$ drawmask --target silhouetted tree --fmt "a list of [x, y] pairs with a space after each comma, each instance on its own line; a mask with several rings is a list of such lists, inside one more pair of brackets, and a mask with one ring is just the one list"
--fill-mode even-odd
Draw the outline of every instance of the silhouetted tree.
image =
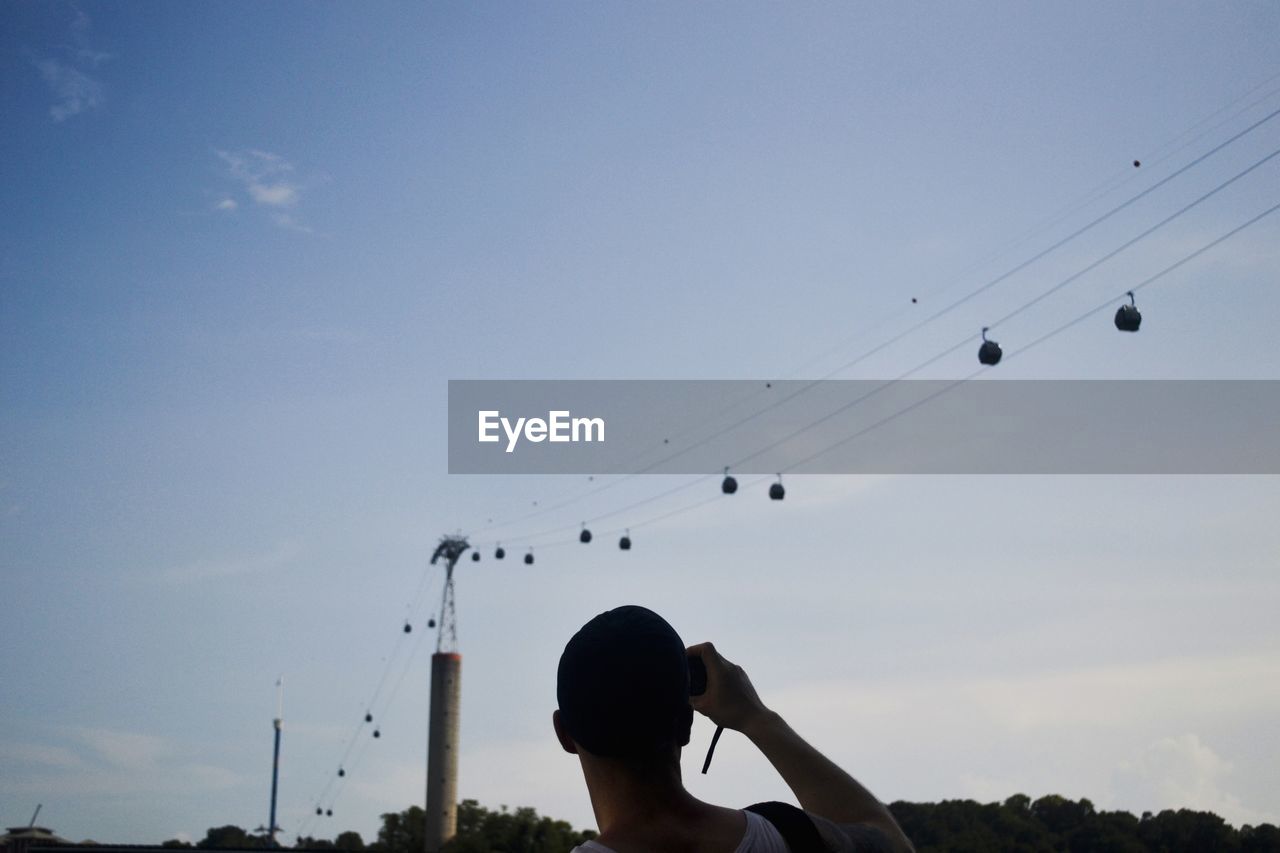
[[935, 804], [893, 803], [890, 808], [919, 853], [1132, 853], [1280, 853], [1280, 830], [1269, 824], [1235, 830], [1216, 814], [1186, 810], [1145, 813], [1141, 820], [1126, 812], [1097, 812], [1090, 800], [1073, 801], [1053, 794], [1034, 801], [1018, 793], [1001, 804], [981, 804], [971, 801], [945, 801]]
[[534, 809], [525, 807], [510, 811], [504, 805], [496, 812], [482, 807], [474, 800], [464, 800], [458, 807], [458, 834], [446, 847], [447, 853], [487, 853], [498, 850], [508, 853], [564, 853], [596, 834], [590, 831], [575, 832], [568, 822], [538, 816]]
[[1264, 824], [1257, 827], [1246, 825], [1240, 830], [1240, 847], [1241, 853], [1269, 853], [1273, 851], [1280, 851], [1280, 828], [1269, 824]]
[[1149, 820], [1140, 823], [1139, 836], [1149, 849], [1164, 851], [1168, 853], [1192, 853], [1196, 851], [1221, 851], [1231, 853], [1240, 849], [1240, 840], [1237, 833], [1221, 818], [1211, 813], [1181, 809], [1176, 811], [1164, 810]]
[[240, 827], [233, 825], [225, 825], [220, 827], [209, 828], [204, 839], [198, 842], [195, 847], [205, 849], [236, 848], [266, 848], [269, 844], [265, 837], [250, 833]]
[[[577, 832], [567, 822], [539, 816], [533, 808], [517, 808], [514, 812], [503, 806], [497, 811], [486, 809], [473, 800], [464, 800], [459, 804], [457, 816], [457, 833], [444, 849], [451, 853], [564, 853], [596, 834], [590, 831]], [[402, 812], [384, 814], [377, 841], [368, 848], [371, 853], [422, 853], [425, 816], [421, 807], [413, 806]], [[360, 850], [359, 846], [345, 849]]]
[[382, 814], [383, 825], [379, 830], [377, 841], [370, 847], [377, 853], [420, 853], [424, 848], [425, 818], [424, 809], [415, 805], [401, 812], [387, 813]]
[[364, 841], [358, 832], [352, 831], [344, 831], [337, 836], [334, 841], [334, 846], [337, 850], [350, 851], [363, 851], [365, 847]]
[[[1053, 794], [1034, 800], [1023, 794], [1015, 794], [1001, 803], [982, 804], [968, 799], [931, 803], [894, 802], [890, 808], [919, 853], [1220, 853], [1280, 853], [1280, 829], [1270, 824], [1234, 829], [1213, 813], [1184, 810], [1145, 814], [1141, 820], [1124, 811], [1098, 811], [1088, 799], [1075, 801]], [[489, 810], [470, 799], [459, 804], [457, 836], [446, 847], [447, 853], [565, 853], [596, 834], [591, 831], [575, 831], [568, 823], [543, 816], [528, 808]], [[384, 814], [377, 841], [367, 848], [370, 853], [422, 853], [424, 817], [422, 808], [414, 806], [402, 812]], [[344, 850], [361, 851], [357, 833], [339, 834], [336, 846]]]

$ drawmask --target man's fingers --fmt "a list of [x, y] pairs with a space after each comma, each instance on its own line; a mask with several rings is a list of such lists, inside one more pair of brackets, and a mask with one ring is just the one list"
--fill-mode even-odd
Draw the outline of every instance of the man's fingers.
[[686, 654], [690, 656], [708, 657], [712, 657], [716, 656], [716, 651], [712, 642], [703, 642], [687, 647]]
[[709, 672], [714, 669], [721, 669], [732, 665], [717, 650], [712, 642], [704, 642], [687, 647], [686, 655], [701, 657]]
[[700, 713], [707, 714], [707, 706], [712, 703], [708, 694], [712, 693], [711, 684], [719, 682], [720, 674], [723, 670], [723, 658], [718, 654], [712, 642], [703, 642], [686, 647], [686, 654], [691, 657], [698, 657], [702, 662], [707, 674], [707, 681], [704, 691], [699, 694], [690, 696], [690, 705]]

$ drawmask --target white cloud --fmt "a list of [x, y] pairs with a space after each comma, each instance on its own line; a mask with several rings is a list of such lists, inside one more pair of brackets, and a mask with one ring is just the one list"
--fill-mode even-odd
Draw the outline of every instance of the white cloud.
[[77, 59], [81, 62], [95, 67], [105, 61], [113, 58], [113, 54], [86, 48], [79, 48], [74, 53]]
[[56, 737], [62, 743], [0, 743], [0, 757], [9, 772], [0, 777], [0, 796], [119, 796], [145, 794], [154, 797], [166, 797], [224, 789], [243, 784], [244, 779], [231, 769], [206, 763], [184, 760], [182, 753], [190, 745], [155, 735], [111, 729], [87, 728], [62, 729]]
[[15, 743], [2, 743], [0, 747], [0, 758], [8, 765], [23, 764], [36, 765], [44, 767], [72, 768], [81, 766], [81, 760], [75, 752], [64, 747], [41, 744]]
[[[215, 149], [215, 154], [226, 165], [229, 175], [243, 186], [244, 191], [250, 201], [257, 206], [272, 209], [271, 220], [279, 227], [310, 234], [312, 229], [303, 223], [293, 214], [284, 211], [297, 207], [303, 186], [293, 178], [294, 166], [280, 155], [256, 149], [233, 151]], [[219, 210], [233, 210], [239, 204], [229, 196], [217, 205]]]
[[221, 578], [273, 570], [290, 564], [301, 554], [301, 548], [297, 542], [286, 540], [278, 543], [270, 549], [259, 553], [232, 557], [199, 560], [169, 569], [161, 573], [160, 577], [171, 582], [185, 582]]
[[112, 54], [92, 49], [88, 42], [88, 33], [91, 27], [91, 18], [82, 10], [76, 9], [76, 16], [70, 24], [71, 35], [76, 46], [70, 50], [79, 61], [96, 67], [100, 63], [112, 58]]
[[845, 721], [852, 715], [878, 726], [892, 721], [911, 726], [927, 723], [937, 707], [946, 706], [948, 725], [992, 725], [1012, 734], [1038, 736], [1049, 730], [1070, 727], [1118, 729], [1147, 726], [1176, 710], [1181, 716], [1201, 718], [1280, 714], [1280, 657], [1262, 655], [1218, 658], [1184, 658], [1128, 664], [1119, 664], [997, 678], [956, 678], [852, 686], [839, 681], [795, 685], [778, 695], [778, 703], [806, 714], [813, 708], [813, 725], [827, 727], [834, 720]]
[[55, 58], [33, 59], [35, 65], [55, 98], [55, 102], [50, 108], [50, 114], [54, 121], [59, 123], [84, 112], [101, 107], [104, 102], [102, 82], [84, 72], [84, 68], [94, 68], [111, 58], [111, 54], [90, 47], [88, 37], [91, 21], [87, 14], [77, 9], [74, 19], [68, 24], [72, 45], [63, 44], [55, 47], [72, 60], [68, 62]]
[[78, 42], [82, 42], [91, 26], [91, 20], [87, 14], [81, 9], [75, 9], [76, 15], [70, 24], [70, 28], [73, 36]]
[[155, 736], [97, 728], [85, 728], [78, 731], [79, 739], [94, 752], [101, 761], [117, 769], [132, 770], [139, 770], [154, 766], [166, 754], [166, 745], [162, 739]]
[[220, 200], [215, 206], [215, 210], [226, 211], [235, 211], [239, 205], [234, 199], [228, 197]]
[[[1147, 663], [1095, 667], [1072, 672], [1048, 674], [1021, 680], [1006, 679], [982, 681], [971, 685], [966, 692], [975, 704], [985, 706], [986, 713], [1011, 729], [1026, 730], [1056, 725], [1136, 725], [1160, 715], [1162, 710], [1176, 707], [1189, 714], [1222, 715], [1245, 711], [1280, 711], [1280, 659], [1260, 656], [1216, 659], [1178, 659]], [[1188, 684], [1198, 686], [1194, 696], [1186, 696]]]
[[227, 768], [214, 765], [196, 763], [184, 766], [183, 772], [196, 790], [211, 790], [232, 788], [243, 783], [242, 777], [237, 773]]
[[296, 188], [286, 183], [277, 183], [272, 185], [250, 184], [248, 188], [251, 197], [260, 204], [279, 207], [286, 207], [295, 204], [298, 197]]
[[43, 59], [35, 64], [57, 100], [50, 108], [50, 114], [55, 122], [61, 122], [87, 110], [99, 108], [103, 102], [103, 93], [101, 83], [75, 68], [56, 59]]
[[280, 227], [304, 233], [312, 233], [312, 228], [296, 221], [291, 215], [277, 212], [272, 214], [271, 219]]
[[[860, 768], [874, 792], [920, 800], [963, 794], [994, 802], [1020, 791], [1036, 797], [1049, 793], [1088, 797], [1103, 808], [1122, 808], [1136, 813], [1183, 807], [1213, 811], [1233, 823], [1275, 821], [1280, 800], [1268, 793], [1256, 756], [1214, 751], [1198, 735], [1165, 736], [1177, 732], [1230, 732], [1280, 714], [1280, 656], [1274, 654], [1172, 659], [993, 677], [808, 682], [769, 692], [769, 702], [806, 737], [838, 761]], [[928, 781], [906, 769], [927, 761], [930, 771]], [[1273, 757], [1275, 748], [1261, 741], [1257, 748]], [[874, 731], [874, 739], [857, 734]]]
[[242, 182], [249, 188], [260, 186], [268, 179], [293, 171], [293, 166], [277, 154], [256, 150], [235, 152], [216, 149], [215, 154], [226, 163], [231, 175]]
[[1121, 762], [1114, 771], [1113, 784], [1115, 800], [1136, 812], [1151, 810], [1153, 803], [1160, 808], [1188, 808], [1212, 811], [1235, 825], [1266, 823], [1267, 817], [1245, 807], [1238, 797], [1224, 790], [1223, 785], [1233, 768], [1232, 764], [1218, 755], [1195, 734], [1187, 733], [1178, 736], [1160, 739], [1149, 745], [1137, 758]]

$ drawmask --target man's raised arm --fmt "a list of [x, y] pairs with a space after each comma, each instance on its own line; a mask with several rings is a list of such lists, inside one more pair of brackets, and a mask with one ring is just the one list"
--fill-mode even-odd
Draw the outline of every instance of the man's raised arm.
[[786, 782], [805, 811], [839, 824], [860, 824], [876, 828], [883, 832], [896, 851], [910, 851], [914, 849], [886, 806], [847, 773], [800, 737], [781, 717], [764, 705], [742, 667], [732, 663], [719, 654], [710, 642], [688, 647], [688, 654], [700, 656], [707, 670], [706, 692], [691, 698], [691, 705], [718, 725], [742, 732], [761, 750]]

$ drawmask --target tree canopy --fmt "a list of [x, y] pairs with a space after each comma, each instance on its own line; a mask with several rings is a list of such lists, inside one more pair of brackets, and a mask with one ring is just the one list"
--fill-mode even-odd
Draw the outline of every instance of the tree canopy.
[[[971, 800], [950, 800], [937, 803], [895, 802], [889, 807], [919, 853], [1208, 853], [1280, 853], [1280, 829], [1270, 824], [1234, 828], [1213, 813], [1181, 809], [1137, 816], [1121, 811], [1098, 811], [1088, 799], [1075, 801], [1053, 794], [1035, 800], [1018, 793], [1001, 803], [982, 804]], [[575, 831], [567, 822], [540, 815], [531, 808], [489, 810], [471, 799], [459, 804], [456, 837], [445, 847], [446, 853], [565, 853], [596, 834], [590, 830]], [[376, 853], [422, 853], [425, 818], [422, 807], [412, 806], [402, 811], [383, 814], [377, 839], [367, 846], [357, 831], [340, 832], [333, 840], [298, 837], [295, 848]], [[229, 825], [210, 829], [196, 848], [267, 848], [266, 836]], [[168, 847], [191, 846], [184, 842], [170, 841]]]
[[1020, 793], [1001, 803], [980, 804], [968, 799], [919, 804], [897, 801], [889, 807], [919, 853], [1143, 853], [1280, 853], [1280, 829], [1269, 824], [1235, 829], [1215, 814], [1184, 809], [1137, 817], [1123, 811], [1097, 811], [1088, 799], [1075, 801], [1053, 794], [1034, 800]]
[[465, 800], [458, 806], [458, 835], [445, 847], [446, 853], [488, 853], [501, 850], [510, 853], [564, 853], [597, 834], [591, 830], [577, 832], [565, 821], [538, 815], [533, 808], [523, 807], [510, 811], [504, 805], [497, 811], [491, 811], [481, 806], [474, 800]]

